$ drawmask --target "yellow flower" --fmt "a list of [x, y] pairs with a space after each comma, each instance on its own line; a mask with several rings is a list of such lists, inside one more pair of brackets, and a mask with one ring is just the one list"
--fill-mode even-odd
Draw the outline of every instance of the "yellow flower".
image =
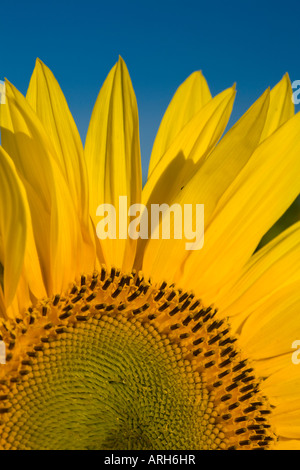
[[[234, 86], [213, 98], [201, 72], [193, 73], [178, 89], [163, 118], [152, 151], [147, 182], [142, 191], [137, 103], [124, 61], [120, 58], [109, 74], [96, 101], [84, 148], [62, 92], [50, 70], [38, 59], [26, 97], [7, 81], [5, 103], [1, 105], [0, 190], [1, 211], [0, 220], [0, 339], [6, 346], [6, 363], [0, 365], [0, 447], [4, 449], [207, 449], [300, 448], [300, 397], [299, 368], [292, 360], [294, 342], [300, 339], [300, 223], [293, 225], [263, 248], [256, 250], [262, 237], [299, 195], [300, 115], [294, 115], [291, 86], [287, 74], [272, 91], [267, 90], [221, 140], [232, 110], [235, 93]], [[98, 205], [106, 203], [117, 207], [120, 196], [127, 196], [127, 206], [143, 203], [148, 209], [153, 204], [204, 204], [205, 224], [204, 247], [198, 250], [185, 250], [185, 239], [141, 238], [99, 239], [96, 234]]]

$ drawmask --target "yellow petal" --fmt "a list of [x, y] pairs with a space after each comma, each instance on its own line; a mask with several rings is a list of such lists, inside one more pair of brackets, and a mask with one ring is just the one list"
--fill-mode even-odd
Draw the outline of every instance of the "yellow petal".
[[[195, 174], [178, 194], [174, 201], [184, 207], [184, 204], [204, 204], [205, 220], [205, 229], [208, 225], [213, 212], [223, 194], [245, 165], [257, 146], [264, 125], [269, 103], [269, 94], [267, 90], [259, 99], [224, 137], [203, 163]], [[182, 267], [183, 263], [191, 252], [185, 250], [186, 239], [181, 240], [150, 240], [146, 248], [143, 264], [143, 271], [159, 280], [167, 278], [175, 282], [182, 283]], [[197, 271], [194, 265], [192, 272], [198, 272], [199, 263], [197, 263]], [[193, 255], [198, 254], [204, 250], [192, 251]], [[174, 271], [174, 265], [178, 267], [178, 271]], [[170, 174], [171, 179], [177, 176]], [[190, 269], [187, 274], [191, 273]]]
[[[224, 131], [229, 119], [232, 109], [235, 93], [235, 86], [224, 91], [208, 102], [189, 122], [177, 136], [165, 154], [156, 165], [143, 190], [142, 195], [142, 203], [147, 207], [149, 219], [148, 225], [150, 226], [150, 213], [152, 204], [156, 204], [163, 203], [171, 205], [179, 192], [187, 183], [199, 168], [205, 158], [214, 147]], [[137, 269], [141, 268], [143, 254], [148, 240], [139, 239], [135, 264]]]
[[[281, 370], [286, 368], [290, 366], [291, 362], [291, 350], [279, 356], [275, 356], [270, 358], [265, 358], [251, 361], [255, 368], [256, 374], [259, 377], [268, 377]], [[234, 335], [234, 328], [233, 333]]]
[[278, 84], [271, 90], [270, 97], [270, 103], [267, 117], [266, 121], [261, 137], [261, 141], [265, 140], [269, 136], [274, 132], [283, 124], [294, 115], [294, 106], [292, 98], [293, 93], [290, 80], [287, 73]]
[[284, 438], [295, 439], [300, 439], [300, 401], [299, 397], [300, 391], [300, 382], [299, 365], [290, 364], [289, 366], [274, 374], [261, 383], [261, 391], [268, 396], [268, 398], [275, 408], [270, 416], [270, 423], [275, 430], [276, 434]]
[[[276, 433], [285, 438], [296, 439], [300, 439], [300, 415], [299, 410], [296, 410], [292, 413], [287, 413], [281, 415], [280, 419], [276, 418], [276, 420], [271, 417], [270, 422], [272, 426], [276, 431]], [[295, 449], [299, 449], [299, 443], [297, 448], [296, 446]]]
[[299, 397], [300, 391], [299, 359], [300, 329], [299, 313], [300, 303], [300, 280], [277, 291], [260, 305], [253, 307], [253, 312], [240, 326], [240, 333], [237, 344], [242, 348], [244, 354], [252, 360], [256, 375], [262, 379], [260, 385], [261, 391], [275, 408], [270, 417], [270, 421], [277, 435], [292, 438], [300, 438], [300, 416], [299, 409], [300, 401]]
[[[270, 418], [270, 423], [275, 430], [277, 434], [285, 438], [296, 439], [300, 439], [300, 414], [299, 409], [294, 409], [294, 412], [285, 412], [281, 414]], [[293, 447], [296, 449], [300, 449], [299, 440], [298, 442], [298, 447]], [[297, 405], [300, 405], [299, 400]]]
[[199, 71], [190, 75], [177, 90], [170, 103], [165, 113], [161, 123], [154, 143], [150, 160], [148, 176], [150, 175], [157, 164], [180, 132], [193, 116], [197, 114], [204, 105], [210, 101], [211, 95], [206, 81], [201, 72]]
[[[61, 171], [65, 178], [81, 224], [81, 230], [87, 245], [85, 252], [87, 256], [94, 257], [93, 243], [90, 234], [90, 225], [88, 199], [87, 176], [82, 144], [77, 128], [60, 87], [51, 71], [38, 58], [31, 78], [26, 97], [28, 102], [32, 107], [41, 121], [55, 150], [54, 156], [56, 157]], [[89, 250], [88, 245], [90, 245], [90, 254], [86, 253]]]
[[[129, 74], [124, 61], [120, 58], [117, 64], [113, 67], [101, 89], [94, 108], [86, 139], [85, 152], [88, 174], [90, 194], [90, 214], [96, 228], [100, 220], [96, 215], [98, 206], [104, 204], [111, 204], [116, 208], [117, 230], [118, 236], [119, 204], [119, 196], [127, 196], [127, 210], [129, 205], [141, 202], [141, 164], [139, 140], [139, 130], [137, 105]], [[131, 269], [136, 249], [136, 241], [129, 239], [106, 239], [101, 241], [106, 264], [118, 266], [126, 270]]]
[[0, 238], [1, 242], [0, 249], [0, 261], [4, 269], [3, 278], [4, 301], [7, 308], [13, 300], [18, 284], [23, 266], [25, 251], [27, 234], [28, 218], [28, 207], [26, 203], [26, 196], [24, 188], [10, 158], [1, 146], [0, 149], [0, 198], [1, 202], [0, 225]]
[[1, 282], [0, 289], [0, 318], [7, 318], [7, 312], [5, 302], [3, 290], [3, 282]]
[[[300, 417], [300, 411], [299, 407], [300, 403], [299, 393], [300, 391], [300, 382], [299, 365], [294, 365], [291, 360], [289, 366], [273, 374], [269, 377], [265, 378], [265, 380], [261, 382], [261, 390], [269, 396], [271, 402], [276, 408], [274, 415], [291, 412], [298, 410]], [[290, 359], [292, 358], [292, 354], [290, 354]]]
[[290, 227], [253, 255], [248, 262], [237, 275], [237, 280], [228, 288], [226, 285], [218, 294], [216, 300], [220, 312], [225, 316], [231, 316], [240, 314], [239, 319], [240, 323], [249, 313], [248, 309], [253, 309], [257, 304], [263, 301], [268, 297], [273, 295], [275, 291], [284, 286], [300, 279], [300, 222]]
[[82, 254], [82, 242], [79, 222], [77, 217], [72, 199], [65, 180], [54, 156], [55, 151], [44, 130], [39, 120], [26, 100], [8, 81], [6, 87], [6, 103], [1, 109], [1, 135], [3, 147], [8, 151], [16, 166], [19, 175], [25, 187], [30, 208], [36, 246], [41, 265], [43, 278], [49, 295], [53, 292], [61, 292], [81, 269]]
[[[228, 277], [234, 275], [247, 261], [255, 250], [261, 238], [287, 209], [299, 194], [300, 152], [300, 113], [292, 118], [261, 144], [256, 150], [247, 164], [221, 199], [217, 207], [211, 223], [206, 229], [205, 236], [205, 247], [201, 250], [192, 254], [185, 265], [185, 280], [191, 288], [199, 288], [204, 295], [215, 293], [220, 289]], [[194, 275], [195, 270], [200, 264], [202, 268], [202, 274], [196, 279]]]
[[282, 355], [287, 353], [291, 353], [291, 365], [292, 363], [292, 343], [296, 340], [300, 339], [300, 323], [298, 314], [300, 306], [300, 281], [297, 281], [275, 292], [272, 296], [267, 298], [263, 303], [253, 309], [253, 311], [242, 325], [239, 339], [239, 343], [242, 347], [246, 355], [256, 360], [266, 359]]
[[[23, 268], [18, 284], [17, 290], [12, 303], [6, 308], [6, 313], [7, 317], [17, 319], [15, 318], [20, 318], [20, 313], [32, 305], [32, 292], [30, 291], [28, 279], [27, 279], [25, 274], [26, 270]], [[42, 290], [42, 285], [43, 287], [41, 276], [39, 279], [37, 272], [36, 274], [35, 284], [39, 282]], [[45, 289], [43, 294], [40, 298], [45, 297]]]
[[195, 172], [198, 167], [198, 163], [211, 151], [218, 141], [224, 131], [229, 119], [232, 109], [235, 93], [235, 87], [224, 91], [211, 100], [196, 114], [176, 137], [162, 158], [157, 164], [143, 189], [142, 200], [144, 204], [162, 201], [170, 203]]
[[282, 439], [275, 443], [274, 448], [274, 450], [300, 450], [300, 440], [284, 439], [285, 440]]

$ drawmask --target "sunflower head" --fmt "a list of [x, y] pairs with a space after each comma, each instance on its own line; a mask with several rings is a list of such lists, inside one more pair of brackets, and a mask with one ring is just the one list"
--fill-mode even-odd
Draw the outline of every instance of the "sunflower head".
[[[298, 222], [257, 251], [261, 238], [299, 195], [300, 117], [294, 114], [291, 87], [287, 74], [271, 91], [267, 90], [220, 141], [229, 119], [235, 95], [235, 86], [213, 97], [201, 72], [194, 72], [177, 90], [163, 118], [153, 146], [146, 185], [142, 188], [137, 102], [126, 65], [121, 57], [104, 82], [93, 110], [84, 148], [63, 94], [51, 71], [38, 59], [25, 97], [7, 80], [5, 88], [5, 100], [0, 109], [1, 143], [0, 154], [0, 339], [6, 350], [5, 363], [0, 365], [0, 448], [5, 449], [271, 449], [297, 447], [299, 435], [297, 424], [300, 394], [296, 366], [291, 362], [290, 347], [300, 328], [296, 313], [299, 306], [300, 226]], [[193, 250], [186, 250], [186, 240], [176, 235], [176, 219], [171, 217], [172, 208], [204, 204], [204, 244]], [[117, 237], [98, 237], [99, 205], [115, 207]], [[158, 235], [169, 222], [170, 238], [142, 236], [141, 224], [151, 225], [150, 210], [154, 205], [168, 207], [151, 229]], [[135, 221], [136, 237], [125, 230], [132, 221], [130, 206], [141, 212]], [[126, 199], [125, 213], [117, 204], [124, 195]]]

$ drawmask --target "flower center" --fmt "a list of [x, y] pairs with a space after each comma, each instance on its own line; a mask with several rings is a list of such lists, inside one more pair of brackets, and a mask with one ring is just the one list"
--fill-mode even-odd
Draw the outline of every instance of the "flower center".
[[235, 347], [228, 325], [210, 308], [205, 308], [193, 296], [165, 283], [154, 287], [139, 274], [123, 275], [114, 268], [108, 273], [104, 267], [100, 272], [85, 276], [64, 295], [38, 302], [16, 321], [3, 322], [0, 331], [7, 347], [7, 364], [0, 366], [0, 449], [132, 449], [167, 450], [245, 448], [269, 448], [275, 437], [266, 418], [271, 411], [266, 399], [260, 395], [258, 383], [248, 362]]

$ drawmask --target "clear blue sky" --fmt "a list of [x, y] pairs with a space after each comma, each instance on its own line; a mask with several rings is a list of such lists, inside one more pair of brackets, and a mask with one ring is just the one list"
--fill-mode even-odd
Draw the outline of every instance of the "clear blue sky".
[[200, 0], [150, 0], [87, 0], [17, 1], [11, 0], [1, 5], [0, 20], [1, 42], [0, 79], [7, 78], [25, 94], [36, 57], [43, 60], [53, 71], [63, 90], [84, 141], [91, 112], [100, 87], [110, 69], [121, 55], [127, 63], [138, 100], [143, 168], [145, 175], [154, 138], [163, 113], [177, 87], [193, 71], [201, 69], [207, 79], [213, 95], [236, 82], [238, 91], [231, 123], [235, 121], [268, 86], [274, 86], [287, 71], [292, 81], [300, 78], [300, 6], [298, 1], [292, 2], [273, 0], [204, 1]]

